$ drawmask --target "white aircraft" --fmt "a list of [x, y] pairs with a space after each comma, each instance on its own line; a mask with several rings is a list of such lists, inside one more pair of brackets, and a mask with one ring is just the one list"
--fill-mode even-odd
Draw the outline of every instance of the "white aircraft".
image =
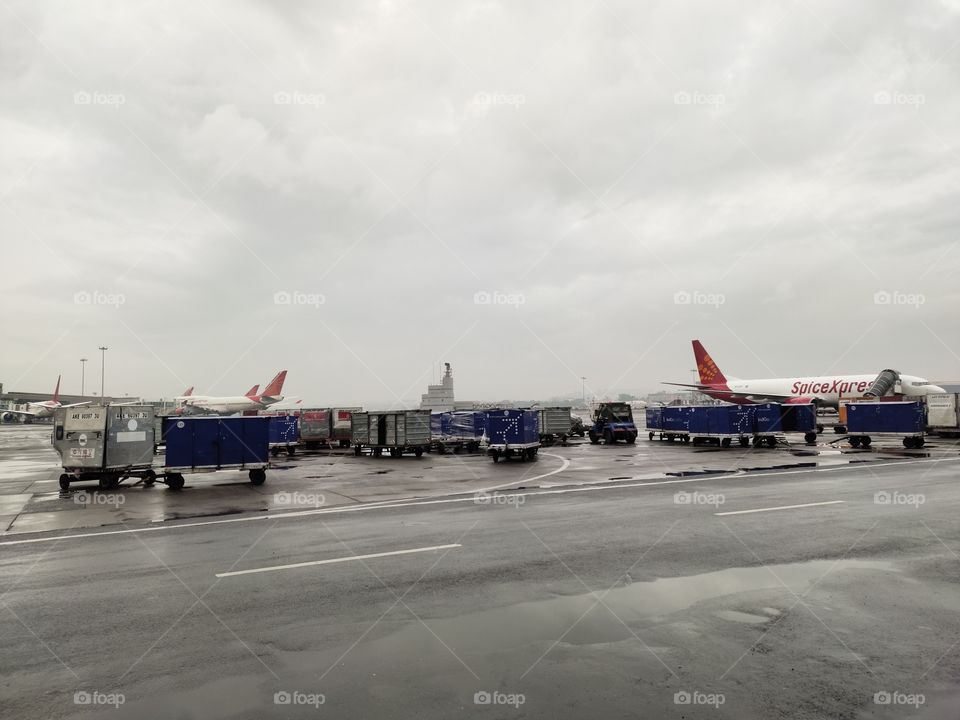
[[691, 388], [711, 397], [737, 404], [751, 404], [771, 402], [789, 403], [815, 403], [819, 405], [838, 407], [841, 400], [869, 395], [874, 397], [891, 396], [902, 398], [919, 398], [932, 394], [945, 393], [944, 389], [920, 377], [902, 374], [894, 370], [887, 370], [874, 374], [842, 375], [761, 379], [745, 379], [727, 378], [707, 352], [699, 340], [693, 340], [693, 346], [700, 382], [696, 384], [670, 383], [665, 384]]
[[63, 407], [67, 408], [91, 404], [89, 401], [65, 405], [59, 402], [61, 375], [58, 378], [53, 395], [51, 400], [39, 402], [29, 402], [27, 410], [19, 410], [7, 409], [0, 411], [3, 420], [10, 420], [15, 415], [21, 416], [28, 422], [33, 419], [42, 419], [52, 417], [57, 409]]
[[223, 415], [261, 410], [284, 400], [281, 394], [287, 371], [282, 369], [264, 389], [263, 393], [258, 393], [259, 386], [255, 385], [245, 396], [206, 396], [192, 395], [192, 387], [182, 396], [177, 399], [183, 403], [176, 412], [184, 414], [216, 414]]

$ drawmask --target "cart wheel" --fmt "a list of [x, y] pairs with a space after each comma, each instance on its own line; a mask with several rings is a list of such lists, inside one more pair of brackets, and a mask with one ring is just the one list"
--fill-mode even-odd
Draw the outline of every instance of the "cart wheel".
[[149, 470], [143, 477], [143, 483], [145, 487], [153, 486], [156, 481], [156, 474], [153, 470]]
[[354, 448], [354, 452], [355, 456], [359, 457], [361, 454], [361, 446], [357, 444]]
[[296, 448], [292, 446], [288, 446], [287, 449], [287, 453], [288, 457], [293, 457], [296, 453]]
[[811, 444], [815, 444], [817, 439], [817, 432], [807, 432], [804, 436], [806, 443]]
[[775, 448], [777, 445], [777, 441], [776, 437], [772, 436], [771, 436], [767, 438], [767, 444], [769, 448]]
[[608, 429], [604, 431], [604, 443], [610, 445], [616, 442], [613, 432]]
[[499, 451], [493, 451], [491, 454], [494, 463], [498, 463], [500, 459], [500, 455]]
[[865, 448], [870, 447], [872, 440], [869, 436], [864, 436], [861, 440], [861, 445]]
[[183, 488], [185, 482], [184, 477], [180, 474], [172, 474], [166, 475], [166, 484], [170, 490], [177, 491]]
[[590, 430], [589, 433], [589, 437], [591, 444], [598, 444], [599, 442], [599, 438], [596, 433], [592, 430]]
[[849, 440], [851, 447], [855, 448], [859, 448], [861, 444], [861, 437], [850, 437]]
[[61, 490], [65, 491], [69, 490], [70, 482], [70, 476], [66, 474], [61, 474], [59, 478], [59, 485]]
[[739, 438], [739, 445], [742, 447], [748, 447], [750, 442], [750, 439], [746, 437], [743, 437]]
[[265, 470], [261, 469], [251, 469], [249, 473], [250, 482], [255, 486], [263, 485], [266, 479], [266, 475]]
[[415, 457], [420, 458], [422, 457], [423, 453], [423, 448], [416, 448], [414, 451]]
[[635, 433], [628, 433], [628, 434], [625, 439], [627, 444], [633, 444], [636, 442], [637, 436]]
[[730, 447], [732, 442], [731, 438], [723, 438], [720, 442], [721, 447], [726, 448]]
[[649, 432], [648, 434], [648, 438], [651, 442], [654, 439], [655, 433], [651, 432]]

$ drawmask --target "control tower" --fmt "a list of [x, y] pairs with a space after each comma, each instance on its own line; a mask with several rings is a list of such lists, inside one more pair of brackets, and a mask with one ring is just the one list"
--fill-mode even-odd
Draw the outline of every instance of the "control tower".
[[428, 391], [421, 396], [420, 409], [435, 412], [447, 412], [455, 410], [454, 390], [451, 366], [450, 363], [444, 363], [445, 368], [441, 383], [428, 385]]

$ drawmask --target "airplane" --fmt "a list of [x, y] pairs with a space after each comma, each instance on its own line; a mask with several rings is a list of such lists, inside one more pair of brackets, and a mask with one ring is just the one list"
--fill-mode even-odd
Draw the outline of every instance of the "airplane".
[[57, 409], [62, 407], [67, 408], [81, 406], [90, 404], [90, 401], [64, 405], [59, 401], [61, 376], [58, 377], [53, 396], [51, 400], [39, 402], [29, 402], [27, 410], [21, 410], [5, 409], [0, 412], [3, 420], [10, 420], [15, 415], [23, 416], [25, 422], [29, 422], [35, 419], [43, 419], [52, 417]]
[[[862, 397], [870, 391], [876, 381], [879, 387], [872, 390], [878, 395], [911, 398], [917, 398], [932, 394], [945, 393], [944, 389], [920, 377], [902, 374], [893, 370], [886, 370], [876, 374], [842, 375], [761, 379], [741, 379], [725, 376], [699, 340], [693, 340], [692, 345], [700, 379], [700, 383], [663, 383], [670, 385], [691, 388], [713, 398], [736, 404], [754, 404], [772, 402], [791, 404], [813, 403], [819, 406], [838, 407], [842, 398]], [[886, 378], [886, 382], [880, 383], [881, 378]]]
[[259, 393], [259, 385], [255, 385], [248, 393], [242, 396], [200, 396], [186, 393], [177, 400], [183, 400], [178, 412], [188, 414], [213, 414], [224, 415], [264, 409], [283, 400], [281, 393], [287, 371], [282, 369], [264, 389], [262, 393]]

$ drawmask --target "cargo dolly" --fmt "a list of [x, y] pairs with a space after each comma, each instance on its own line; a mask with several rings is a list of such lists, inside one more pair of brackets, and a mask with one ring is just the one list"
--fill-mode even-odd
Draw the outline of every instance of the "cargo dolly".
[[536, 410], [498, 409], [486, 411], [486, 441], [487, 453], [496, 464], [501, 458], [508, 459], [517, 458], [523, 461], [535, 461], [540, 447], [539, 415]]
[[386, 450], [392, 458], [398, 458], [408, 452], [419, 458], [431, 447], [431, 414], [429, 410], [409, 410], [404, 411], [365, 412], [353, 413], [351, 419], [351, 440], [354, 447], [354, 455], [359, 456], [368, 448], [372, 457], [381, 457]]

